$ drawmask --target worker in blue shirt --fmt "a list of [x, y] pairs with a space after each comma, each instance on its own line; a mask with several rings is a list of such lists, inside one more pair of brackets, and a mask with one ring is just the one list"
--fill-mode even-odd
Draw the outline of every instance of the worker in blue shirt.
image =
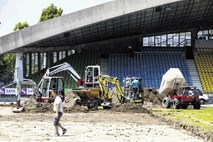
[[136, 96], [138, 91], [138, 87], [139, 83], [137, 79], [134, 79], [132, 82], [133, 96], [134, 94], [133, 98], [135, 99]]

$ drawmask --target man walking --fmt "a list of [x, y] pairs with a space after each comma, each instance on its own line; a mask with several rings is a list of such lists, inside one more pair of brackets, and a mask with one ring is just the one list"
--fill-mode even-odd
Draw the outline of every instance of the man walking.
[[54, 123], [55, 129], [56, 131], [55, 136], [60, 136], [58, 129], [59, 126], [62, 130], [62, 134], [63, 136], [66, 132], [68, 130], [63, 127], [62, 126], [59, 122], [61, 117], [62, 117], [63, 113], [63, 109], [62, 102], [61, 98], [59, 97], [56, 90], [54, 88], [51, 93], [52, 97], [53, 95], [54, 100], [54, 104], [53, 109], [55, 114], [54, 115]]

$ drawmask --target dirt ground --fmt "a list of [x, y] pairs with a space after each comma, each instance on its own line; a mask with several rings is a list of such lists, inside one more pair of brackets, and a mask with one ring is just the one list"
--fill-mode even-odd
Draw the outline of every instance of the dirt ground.
[[0, 106], [0, 142], [8, 142], [12, 141], [17, 142], [17, 141], [24, 142], [32, 141], [39, 142], [51, 141], [56, 142], [69, 142], [67, 141], [82, 142], [94, 141], [103, 142], [137, 142], [141, 141], [146, 142], [153, 142], [157, 141], [168, 142], [174, 141], [183, 142], [202, 142], [202, 140], [183, 130], [177, 130], [170, 127], [164, 123], [157, 119], [150, 116], [149, 114], [141, 112], [142, 113], [126, 112], [120, 112], [108, 110], [104, 110], [90, 111], [86, 113], [81, 112], [77, 112], [65, 113], [62, 119], [62, 124], [68, 129], [67, 133], [63, 136], [58, 137], [54, 137], [54, 130], [52, 122], [53, 114], [49, 112], [50, 113], [19, 113], [19, 114], [11, 112], [11, 107], [4, 107]]

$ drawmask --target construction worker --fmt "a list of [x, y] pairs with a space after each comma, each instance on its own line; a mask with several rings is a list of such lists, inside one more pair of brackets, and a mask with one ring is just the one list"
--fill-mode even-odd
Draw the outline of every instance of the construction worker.
[[139, 83], [137, 79], [134, 79], [132, 82], [133, 96], [134, 100], [135, 99], [138, 92], [138, 87]]
[[62, 135], [64, 135], [67, 131], [68, 130], [63, 127], [62, 126], [59, 122], [61, 117], [62, 117], [63, 113], [62, 99], [58, 96], [57, 92], [53, 87], [51, 94], [54, 99], [54, 104], [53, 109], [55, 114], [54, 115], [54, 123], [55, 129], [56, 131], [55, 136], [60, 136], [58, 129], [59, 126], [62, 130]]

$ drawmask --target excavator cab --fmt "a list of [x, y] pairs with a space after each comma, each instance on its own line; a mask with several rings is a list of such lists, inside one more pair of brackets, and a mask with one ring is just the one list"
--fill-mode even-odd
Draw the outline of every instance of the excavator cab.
[[63, 77], [43, 77], [43, 78], [39, 84], [39, 88], [41, 93], [42, 91], [42, 95], [40, 100], [38, 101], [43, 102], [49, 102], [53, 101], [50, 99], [52, 98], [51, 93], [52, 89], [55, 88], [58, 93], [58, 94], [62, 99], [63, 102], [64, 98], [64, 81]]
[[[128, 78], [124, 78], [123, 83], [124, 81], [124, 90], [123, 88], [124, 92], [126, 101], [137, 103], [143, 103], [144, 101], [144, 97], [142, 83], [142, 78], [138, 77], [126, 77]], [[133, 82], [137, 84], [137, 86], [135, 89], [133, 86]]]
[[99, 85], [98, 81], [98, 77], [101, 73], [100, 72], [100, 67], [99, 65], [96, 65], [92, 66], [87, 66], [85, 70], [85, 84], [83, 84], [87, 87], [93, 87], [93, 88], [98, 86]]

